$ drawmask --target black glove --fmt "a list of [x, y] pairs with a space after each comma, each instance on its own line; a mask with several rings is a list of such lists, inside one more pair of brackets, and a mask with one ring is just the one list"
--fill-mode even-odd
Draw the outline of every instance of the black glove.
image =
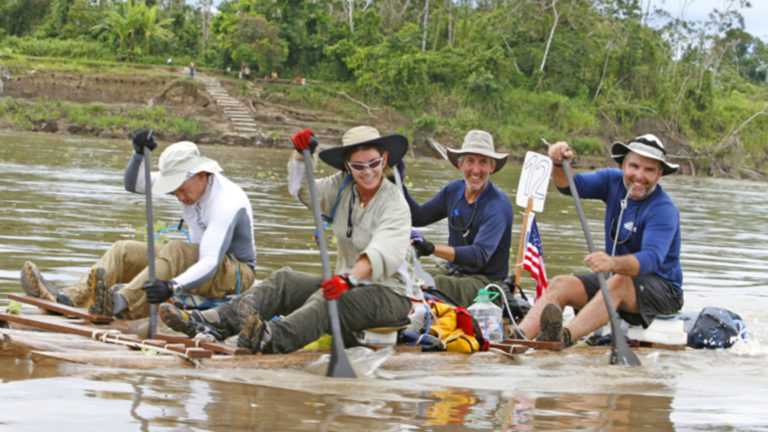
[[157, 143], [155, 140], [154, 130], [150, 129], [143, 129], [135, 133], [132, 140], [134, 151], [138, 154], [142, 155], [144, 147], [148, 148], [151, 151], [157, 147]]
[[419, 257], [430, 255], [434, 252], [435, 248], [434, 244], [424, 239], [421, 233], [415, 230], [411, 230], [411, 238], [412, 244], [416, 250], [418, 258]]
[[146, 293], [147, 302], [151, 304], [156, 304], [161, 303], [169, 299], [173, 293], [173, 285], [170, 281], [156, 280], [147, 282], [141, 287]]

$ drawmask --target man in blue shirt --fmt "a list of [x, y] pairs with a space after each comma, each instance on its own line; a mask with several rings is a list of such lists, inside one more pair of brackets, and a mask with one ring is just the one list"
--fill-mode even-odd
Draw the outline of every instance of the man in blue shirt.
[[513, 208], [507, 196], [489, 181], [490, 174], [498, 172], [507, 162], [507, 154], [496, 153], [492, 137], [487, 131], [471, 130], [466, 134], [461, 150], [448, 149], [448, 159], [463, 173], [463, 179], [450, 182], [431, 199], [420, 206], [406, 191], [406, 198], [410, 208], [413, 227], [420, 227], [447, 218], [449, 227], [448, 245], [434, 244], [424, 239], [421, 234], [414, 232], [412, 242], [419, 256], [432, 255], [446, 260], [446, 266], [429, 269], [429, 273], [434, 276], [436, 288], [450, 297], [459, 305], [466, 307], [472, 304], [479, 290], [491, 283], [501, 286], [508, 273], [513, 217]]
[[[622, 318], [630, 324], [648, 327], [656, 315], [678, 312], [683, 305], [682, 276], [680, 261], [681, 238], [679, 212], [669, 196], [657, 183], [663, 175], [674, 173], [679, 167], [665, 160], [666, 152], [661, 141], [651, 133], [630, 140], [628, 145], [616, 141], [612, 147], [612, 158], [621, 165], [621, 169], [606, 169], [575, 175], [574, 180], [579, 195], [584, 198], [600, 199], [606, 203], [605, 226], [605, 252], [590, 253], [584, 260], [593, 272], [588, 274], [562, 275], [553, 278], [543, 296], [534, 305], [520, 325], [520, 330], [528, 337], [534, 337], [541, 332], [540, 340], [563, 341], [566, 346], [606, 324], [609, 317], [599, 285], [597, 272], [610, 273], [606, 283], [614, 306]], [[550, 147], [549, 156], [554, 162], [553, 179], [560, 192], [570, 194], [567, 177], [562, 166], [563, 157], [570, 161], [574, 155], [566, 142], [558, 142]], [[579, 312], [566, 328], [562, 327], [562, 309], [569, 305]]]

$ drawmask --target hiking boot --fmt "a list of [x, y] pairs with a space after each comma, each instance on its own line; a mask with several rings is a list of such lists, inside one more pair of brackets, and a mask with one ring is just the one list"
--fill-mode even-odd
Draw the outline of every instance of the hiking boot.
[[540, 323], [541, 333], [538, 340], [552, 342], [560, 342], [563, 338], [563, 329], [562, 310], [556, 303], [548, 303], [542, 311], [540, 318]]
[[47, 282], [38, 270], [35, 264], [27, 260], [22, 267], [20, 278], [21, 286], [27, 295], [48, 300], [53, 302], [57, 302], [57, 298], [64, 294]]
[[111, 316], [113, 311], [113, 296], [106, 283], [106, 272], [104, 268], [100, 267], [93, 267], [88, 276], [87, 283], [90, 293], [91, 300], [89, 306], [89, 312], [93, 314], [104, 315]]
[[240, 299], [237, 310], [237, 316], [240, 326], [240, 332], [238, 336], [238, 346], [250, 349], [252, 353], [266, 353], [271, 352], [271, 345], [268, 340], [268, 331], [267, 326], [259, 316], [258, 299], [252, 295], [245, 295]]
[[195, 310], [186, 311], [178, 308], [172, 304], [166, 302], [158, 305], [158, 313], [160, 318], [169, 328], [182, 333], [193, 339], [199, 333], [211, 336], [219, 341], [223, 341], [222, 333], [218, 326], [213, 323], [208, 322], [199, 311]]

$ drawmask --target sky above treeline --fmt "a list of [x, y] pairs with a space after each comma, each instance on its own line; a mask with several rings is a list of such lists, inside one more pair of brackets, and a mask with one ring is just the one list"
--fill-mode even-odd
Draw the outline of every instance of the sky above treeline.
[[[751, 7], [747, 8], [739, 8], [739, 0], [644, 0], [641, 2], [645, 6], [651, 1], [651, 7], [656, 8], [660, 8], [670, 13], [673, 18], [682, 18], [688, 21], [704, 21], [708, 20], [708, 16], [714, 9], [723, 10], [730, 5], [732, 9], [737, 10], [744, 17], [745, 27], [745, 31], [768, 42], [768, 0], [750, 0]], [[685, 14], [681, 17], [681, 13]]]

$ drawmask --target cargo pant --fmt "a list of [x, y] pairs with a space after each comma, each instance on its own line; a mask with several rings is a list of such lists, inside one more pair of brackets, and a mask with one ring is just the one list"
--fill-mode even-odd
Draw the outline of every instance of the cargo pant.
[[[456, 302], [458, 306], [467, 307], [473, 304], [479, 290], [490, 284], [495, 284], [503, 288], [503, 281], [493, 281], [483, 275], [470, 275], [453, 272], [443, 266], [424, 269], [434, 277], [436, 289], [444, 293]], [[498, 296], [494, 301], [497, 305], [501, 305], [501, 300]]]
[[[131, 240], [121, 240], [113, 244], [91, 268], [102, 267], [106, 270], [106, 283], [108, 287], [118, 284], [127, 284], [117, 292], [124, 297], [128, 304], [128, 310], [122, 313], [124, 318], [135, 319], [149, 316], [149, 308], [145, 293], [141, 288], [148, 279], [147, 243]], [[223, 257], [213, 277], [200, 286], [190, 291], [190, 293], [213, 299], [220, 299], [237, 292], [237, 268], [240, 278], [240, 285], [243, 290], [252, 285], [255, 278], [253, 268], [233, 258]], [[191, 243], [173, 240], [162, 246], [155, 246], [155, 268], [156, 278], [160, 280], [170, 280], [179, 275], [199, 260], [199, 245]], [[87, 282], [90, 271], [82, 276], [77, 282], [63, 290], [76, 307], [87, 307], [91, 299], [91, 294]]]
[[[247, 295], [253, 295], [258, 299], [260, 319], [269, 322], [273, 353], [290, 353], [314, 341], [325, 333], [331, 333], [330, 322], [326, 301], [319, 287], [322, 277], [295, 271], [288, 267], [283, 267], [244, 294], [216, 308], [225, 337], [240, 333], [240, 325], [237, 318], [237, 308], [240, 299]], [[352, 334], [368, 328], [386, 326], [406, 319], [411, 309], [411, 301], [388, 288], [380, 285], [371, 284], [352, 288], [341, 295], [337, 300], [340, 324], [346, 346], [354, 346], [358, 343]], [[280, 320], [270, 321], [274, 316], [283, 316]]]

